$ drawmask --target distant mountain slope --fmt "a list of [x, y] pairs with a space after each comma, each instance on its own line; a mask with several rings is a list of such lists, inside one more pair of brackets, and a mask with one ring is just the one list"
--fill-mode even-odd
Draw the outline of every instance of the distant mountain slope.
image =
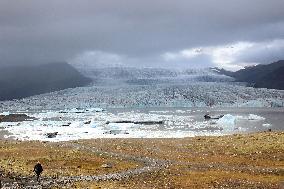
[[249, 83], [255, 87], [259, 88], [263, 88], [278, 89], [284, 90], [284, 60], [281, 60], [270, 64], [264, 65], [263, 64], [255, 66], [245, 68], [236, 72], [230, 72], [223, 69], [216, 70], [218, 71], [216, 72], [223, 74], [236, 78], [237, 81]]
[[261, 80], [258, 80], [255, 85], [257, 87], [271, 88], [275, 89], [279, 89], [284, 90], [284, 64], [283, 62], [283, 66], [277, 69], [262, 77]]
[[176, 77], [177, 75], [178, 74], [174, 71], [168, 69], [158, 68], [145, 68], [125, 67], [115, 67], [95, 68], [90, 68], [90, 69], [86, 67], [82, 69], [78, 68], [77, 69], [87, 76], [93, 78], [101, 78], [122, 79], [132, 79], [136, 78], [143, 79], [155, 78], [168, 77]]
[[51, 63], [47, 64], [34, 66], [14, 66], [2, 68], [0, 70], [0, 100], [7, 100], [25, 97], [38, 94], [60, 90], [75, 87], [87, 85], [91, 80], [82, 75], [73, 67], [66, 63]]
[[85, 66], [76, 64], [75, 68], [87, 77], [92, 78], [97, 85], [105, 86], [130, 85], [157, 85], [162, 84], [166, 85], [175, 84], [182, 84], [194, 82], [230, 82], [235, 80], [231, 77], [217, 73], [207, 68], [199, 69], [186, 69], [182, 70], [165, 68], [129, 67], [122, 67], [124, 66], [117, 67], [113, 67], [95, 68], [91, 66]]

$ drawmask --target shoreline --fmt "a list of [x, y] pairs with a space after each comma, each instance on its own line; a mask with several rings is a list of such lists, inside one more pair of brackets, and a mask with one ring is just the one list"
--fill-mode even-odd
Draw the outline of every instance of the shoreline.
[[[15, 138], [9, 131], [5, 130], [2, 128], [0, 128], [0, 141], [3, 140], [13, 141], [28, 142], [37, 142], [44, 143], [48, 142], [53, 143], [58, 143], [73, 142], [89, 140], [89, 141], [94, 140], [122, 140], [120, 139], [128, 140], [172, 140], [179, 140], [192, 138], [209, 137], [222, 137], [226, 136], [243, 135], [250, 135], [254, 134], [270, 132], [274, 132], [279, 133], [284, 132], [283, 130], [272, 130], [268, 128], [266, 131], [256, 131], [233, 133], [214, 134], [210, 135], [200, 135], [181, 137], [156, 137], [150, 138], [136, 137], [138, 138], [132, 137], [100, 137], [83, 139], [69, 140], [55, 141], [49, 140], [51, 141], [43, 140], [37, 140], [29, 139], [23, 140]], [[9, 137], [4, 137], [7, 136]]]
[[12, 134], [2, 128], [0, 128], [0, 140], [17, 140], [12, 138], [8, 137], [10, 138], [6, 138], [3, 136], [7, 135], [11, 135]]

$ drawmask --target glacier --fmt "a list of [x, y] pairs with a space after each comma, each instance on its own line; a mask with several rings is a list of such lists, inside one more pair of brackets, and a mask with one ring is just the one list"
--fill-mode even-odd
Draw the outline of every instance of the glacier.
[[0, 111], [16, 111], [49, 109], [54, 110], [63, 109], [82, 108], [82, 109], [95, 107], [100, 108], [135, 108], [158, 107], [284, 107], [284, 91], [271, 89], [257, 89], [250, 87], [239, 86], [233, 83], [203, 82], [199, 82], [195, 83], [192, 83], [180, 85], [154, 85], [142, 86], [138, 85], [134, 86], [92, 86], [67, 89], [55, 92], [44, 94], [34, 96], [18, 100], [4, 101], [0, 102]]

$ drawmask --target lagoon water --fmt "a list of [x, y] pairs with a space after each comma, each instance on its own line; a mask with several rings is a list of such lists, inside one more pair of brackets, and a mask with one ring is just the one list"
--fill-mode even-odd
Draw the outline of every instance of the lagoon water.
[[[208, 135], [221, 135], [239, 133], [245, 133], [272, 130], [284, 130], [284, 108], [170, 108], [138, 108], [134, 109], [120, 108], [110, 108], [104, 111], [100, 111], [100, 109], [78, 110], [45, 110], [34, 112], [30, 110], [24, 113], [37, 118], [37, 120], [31, 121], [27, 121], [16, 123], [0, 123], [1, 130], [10, 133], [5, 135], [6, 138], [16, 138], [22, 140], [64, 141], [71, 140], [97, 138], [177, 138]], [[224, 115], [224, 117], [218, 120], [205, 120], [203, 115], [208, 114], [212, 116]], [[58, 132], [57, 136], [53, 138], [48, 138], [46, 134], [52, 132]], [[138, 122], [161, 121], [163, 124], [154, 124], [137, 123]]]
[[262, 108], [250, 107], [241, 108], [237, 107], [230, 107], [220, 108], [222, 107], [214, 108], [207, 107], [205, 108], [182, 108], [184, 107], [178, 108], [173, 108], [168, 107], [164, 108], [158, 108], [124, 109], [126, 108], [120, 109], [109, 109], [109, 112], [116, 114], [123, 112], [140, 112], [148, 114], [152, 114], [154, 113], [166, 115], [177, 115], [188, 116], [192, 118], [194, 122], [204, 122], [204, 115], [208, 113], [213, 116], [229, 114], [235, 116], [246, 117], [250, 114], [257, 115], [266, 119], [262, 120], [257, 120], [237, 119], [236, 122], [236, 127], [240, 127], [248, 129], [247, 131], [251, 132], [258, 131], [266, 130], [267, 125], [263, 128], [263, 124], [270, 124], [269, 128], [273, 130], [284, 130], [284, 108], [268, 108], [260, 107]]

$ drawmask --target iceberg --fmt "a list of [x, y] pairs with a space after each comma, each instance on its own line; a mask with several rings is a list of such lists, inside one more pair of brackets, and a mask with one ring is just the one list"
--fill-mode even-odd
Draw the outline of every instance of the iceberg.
[[233, 130], [236, 123], [236, 116], [234, 116], [230, 114], [227, 114], [225, 115], [221, 118], [216, 121], [217, 124], [221, 126], [223, 126], [221, 127], [225, 130]]

